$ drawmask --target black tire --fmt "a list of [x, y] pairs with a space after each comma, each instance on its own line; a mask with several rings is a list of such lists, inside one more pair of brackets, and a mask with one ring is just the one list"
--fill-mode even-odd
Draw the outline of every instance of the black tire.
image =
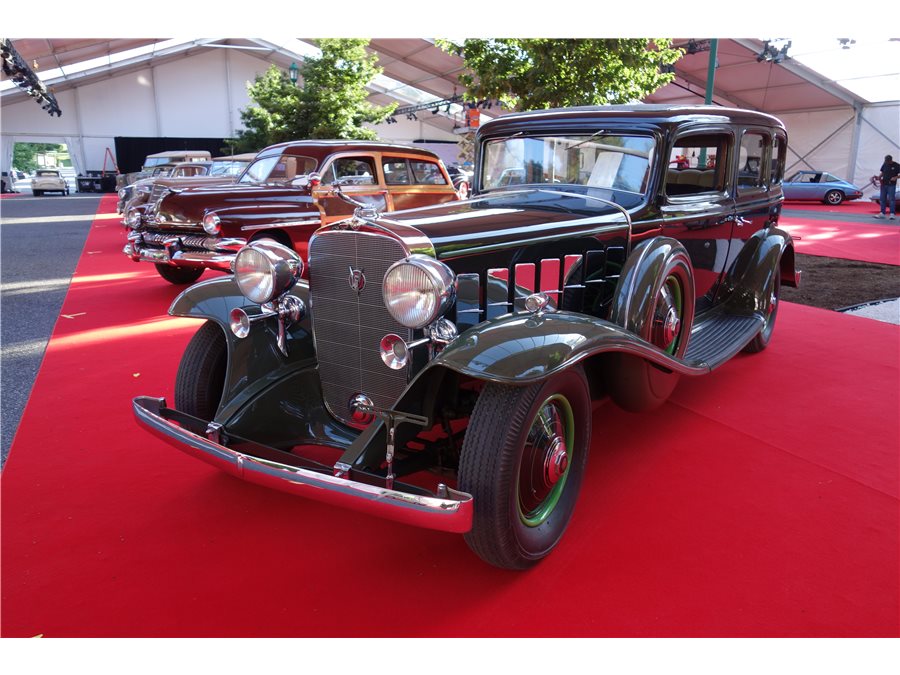
[[[624, 326], [676, 358], [685, 358], [694, 316], [694, 285], [689, 255], [679, 246], [670, 254], [655, 280], [651, 291], [646, 298], [647, 303], [634, 325]], [[618, 406], [630, 412], [645, 412], [657, 408], [669, 398], [681, 376], [664, 369], [638, 356], [619, 353], [610, 355], [606, 375], [608, 394]]]
[[751, 353], [758, 353], [766, 348], [771, 340], [775, 325], [780, 299], [781, 283], [780, 266], [775, 268], [774, 281], [774, 286], [767, 307], [767, 314], [766, 321], [762, 329], [757, 334], [743, 349], [744, 352]]
[[181, 411], [204, 420], [213, 420], [222, 397], [227, 366], [227, 344], [222, 328], [212, 321], [206, 321], [188, 343], [178, 367], [175, 384], [175, 408]]
[[203, 274], [204, 268], [189, 268], [173, 266], [166, 264], [156, 264], [155, 267], [160, 276], [172, 284], [181, 285], [191, 284], [197, 280]]
[[[460, 460], [458, 487], [474, 497], [473, 527], [465, 536], [466, 542], [477, 555], [490, 564], [507, 569], [527, 569], [550, 553], [560, 540], [573, 514], [587, 459], [591, 433], [591, 404], [588, 384], [580, 365], [556, 374], [544, 381], [527, 387], [487, 384], [481, 393], [469, 422]], [[545, 422], [541, 427], [562, 430], [562, 434], [539, 434], [540, 428], [536, 428], [539, 418]], [[550, 460], [561, 459], [565, 454], [565, 465]]]
[[841, 204], [844, 200], [844, 194], [839, 190], [829, 190], [825, 195], [823, 200], [826, 204], [835, 206]]

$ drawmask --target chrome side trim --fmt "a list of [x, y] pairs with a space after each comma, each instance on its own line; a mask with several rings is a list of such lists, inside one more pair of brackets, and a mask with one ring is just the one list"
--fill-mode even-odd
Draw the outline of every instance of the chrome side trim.
[[290, 227], [313, 225], [321, 225], [321, 219], [317, 217], [312, 219], [270, 223], [259, 225], [247, 225], [240, 228], [241, 231], [252, 231], [268, 229], [274, 229]]
[[133, 409], [137, 422], [159, 438], [180, 450], [244, 480], [332, 504], [359, 510], [391, 520], [442, 531], [464, 533], [472, 529], [473, 499], [469, 494], [446, 488], [446, 496], [426, 496], [380, 487], [252, 456], [229, 448], [184, 428], [166, 418], [165, 399], [139, 396], [133, 400]]

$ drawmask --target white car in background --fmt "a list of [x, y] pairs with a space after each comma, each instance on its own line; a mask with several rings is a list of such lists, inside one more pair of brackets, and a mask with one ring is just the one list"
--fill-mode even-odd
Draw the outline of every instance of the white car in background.
[[66, 179], [61, 175], [60, 171], [53, 169], [38, 169], [31, 181], [31, 187], [33, 195], [37, 196], [41, 196], [46, 192], [59, 192], [65, 195], [69, 194], [70, 190]]

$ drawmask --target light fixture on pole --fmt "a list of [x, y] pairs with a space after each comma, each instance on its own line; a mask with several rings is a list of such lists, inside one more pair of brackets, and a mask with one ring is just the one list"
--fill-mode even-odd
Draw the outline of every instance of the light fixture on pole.
[[299, 75], [299, 68], [296, 62], [292, 62], [288, 70], [290, 80], [295, 86], [297, 82]]

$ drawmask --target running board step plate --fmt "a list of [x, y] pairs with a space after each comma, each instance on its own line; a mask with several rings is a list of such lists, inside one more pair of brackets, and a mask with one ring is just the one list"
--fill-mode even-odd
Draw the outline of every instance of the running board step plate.
[[712, 369], [721, 365], [739, 351], [762, 329], [764, 322], [760, 316], [741, 316], [722, 313], [696, 324], [692, 331], [688, 348], [684, 360], [688, 362], [704, 362]]

